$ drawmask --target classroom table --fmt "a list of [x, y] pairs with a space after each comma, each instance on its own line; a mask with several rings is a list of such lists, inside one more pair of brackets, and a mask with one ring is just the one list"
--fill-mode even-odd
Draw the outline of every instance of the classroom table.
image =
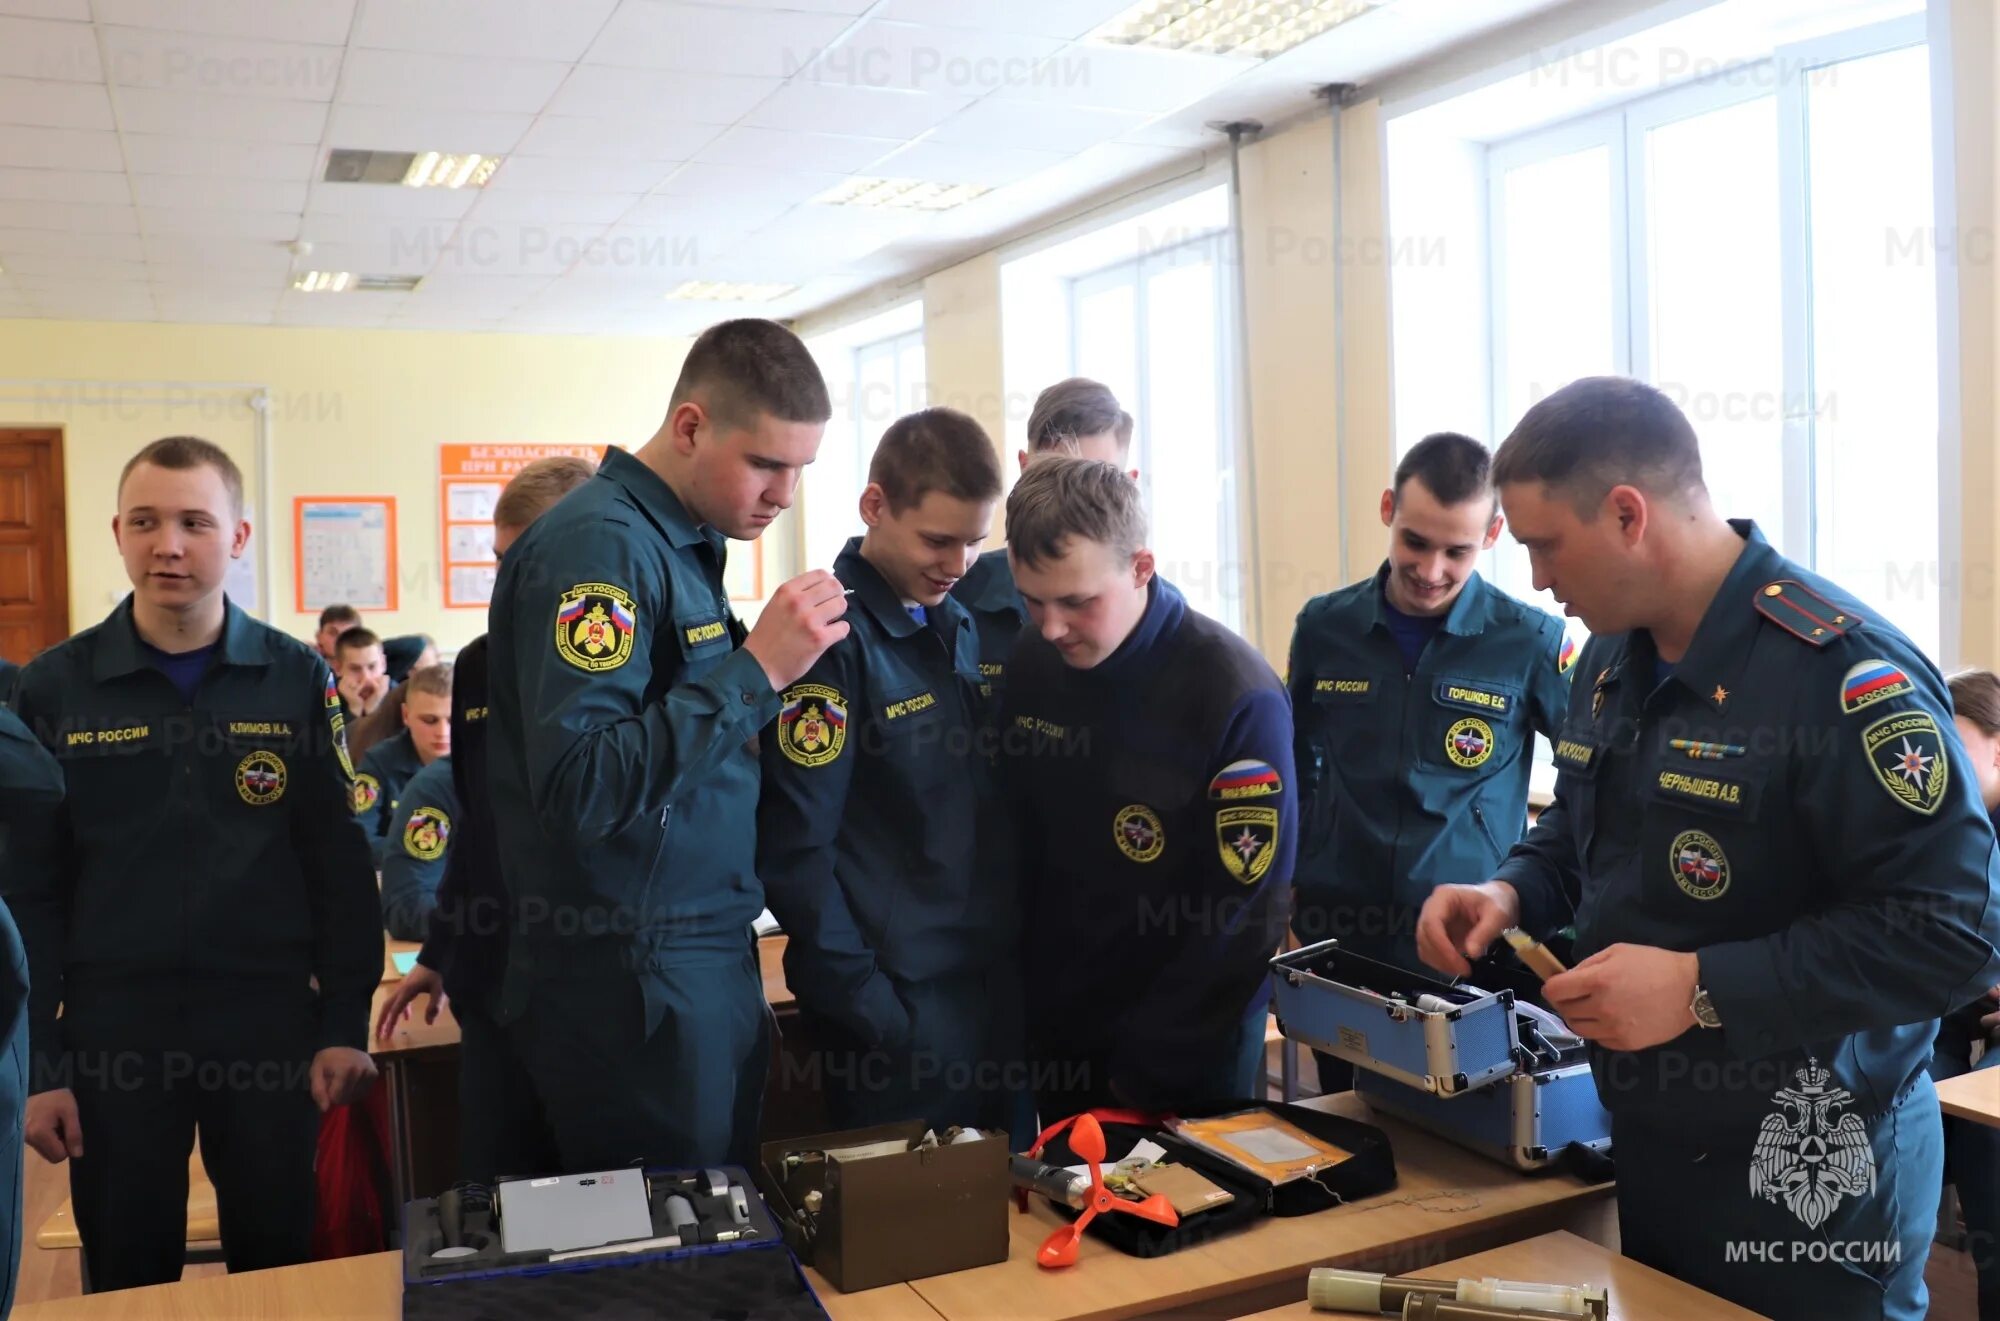
[[[1264, 1223], [1165, 1258], [1142, 1261], [1086, 1238], [1077, 1266], [1060, 1272], [1042, 1271], [1033, 1259], [1040, 1240], [1060, 1221], [1039, 1201], [1024, 1215], [1009, 1208], [1011, 1253], [1006, 1263], [843, 1296], [809, 1273], [834, 1321], [979, 1321], [984, 1318], [1078, 1319], [1122, 1317], [1161, 1313], [1234, 1316], [1302, 1298], [1308, 1270], [1315, 1265], [1344, 1265], [1406, 1273], [1458, 1255], [1565, 1227], [1600, 1241], [1610, 1236], [1610, 1184], [1587, 1184], [1565, 1174], [1527, 1177], [1386, 1118], [1377, 1120], [1396, 1148], [1400, 1185], [1391, 1192], [1314, 1215]], [[17, 1307], [19, 1321], [145, 1316], [286, 1316], [308, 1321], [399, 1316], [399, 1256], [388, 1253], [147, 1290]], [[1365, 1108], [1350, 1094], [1304, 1103], [1341, 1114], [1365, 1117]]]
[[1978, 1068], [1935, 1084], [1942, 1111], [1945, 1115], [1993, 1127], [2000, 1127], [2000, 1067]]
[[[1597, 1285], [1608, 1290], [1611, 1321], [1664, 1321], [1683, 1317], [1703, 1321], [1753, 1321], [1760, 1316], [1568, 1232], [1553, 1232], [1466, 1257], [1440, 1262], [1421, 1271], [1427, 1277], [1448, 1280], [1491, 1277], [1524, 1282]], [[1306, 1303], [1298, 1302], [1245, 1319], [1249, 1321], [1329, 1321], [1343, 1314], [1313, 1311]]]
[[[292, 1267], [209, 1277], [179, 1283], [19, 1305], [11, 1313], [15, 1321], [215, 1321], [219, 1319], [333, 1321], [367, 1318], [394, 1321], [401, 1316], [401, 1254], [386, 1252]], [[808, 1277], [834, 1321], [939, 1321], [905, 1284], [850, 1295], [840, 1295], [810, 1271]]]
[[1302, 1297], [1306, 1275], [1312, 1266], [1329, 1265], [1408, 1272], [1448, 1257], [1556, 1229], [1573, 1229], [1602, 1242], [1612, 1239], [1612, 1184], [1588, 1184], [1565, 1173], [1527, 1176], [1385, 1116], [1375, 1116], [1351, 1092], [1304, 1101], [1301, 1105], [1371, 1122], [1389, 1135], [1398, 1168], [1399, 1185], [1389, 1192], [1319, 1214], [1265, 1221], [1245, 1231], [1156, 1259], [1139, 1259], [1086, 1237], [1077, 1266], [1059, 1272], [1040, 1269], [1034, 1258], [1042, 1239], [1063, 1222], [1037, 1198], [1028, 1214], [1010, 1213], [1011, 1251], [1007, 1262], [911, 1283], [916, 1292], [948, 1321], [1097, 1321], [1158, 1313], [1236, 1316]]

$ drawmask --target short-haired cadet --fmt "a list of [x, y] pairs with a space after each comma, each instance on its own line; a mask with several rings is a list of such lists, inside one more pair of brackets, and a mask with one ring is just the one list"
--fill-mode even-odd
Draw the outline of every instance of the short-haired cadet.
[[[1297, 617], [1288, 667], [1304, 823], [1294, 884], [1294, 931], [1305, 944], [1330, 939], [1375, 958], [1416, 968], [1415, 916], [1434, 886], [1490, 872], [1524, 831], [1534, 735], [1554, 738], [1567, 702], [1566, 648], [1561, 621], [1506, 594], [1484, 580], [1475, 567], [1502, 530], [1485, 447], [1460, 434], [1426, 436], [1404, 456], [1381, 500], [1381, 518], [1389, 533], [1388, 557], [1370, 578], [1310, 600]], [[1352, 1077], [1341, 1061], [1320, 1058], [1322, 1091], [1346, 1090]]]
[[1665, 393], [1633, 379], [1576, 380], [1530, 407], [1496, 455], [1493, 475], [1511, 531], [1527, 549], [1536, 581], [1590, 628], [1558, 742], [1556, 800], [1486, 882], [1438, 887], [1419, 916], [1418, 949], [1431, 966], [1458, 975], [1509, 926], [1543, 935], [1575, 909], [1577, 962], [1543, 985], [1547, 1001], [1591, 1047], [1596, 1087], [1612, 1118], [1622, 1250], [1629, 1256], [1771, 1318], [1921, 1318], [1942, 1168], [1939, 1104], [1926, 1070], [1939, 1018], [2000, 983], [1996, 848], [1938, 670], [1872, 608], [1777, 552], [1750, 521], [1726, 522], [1709, 499], [1694, 429]]
[[225, 571], [249, 541], [240, 474], [224, 450], [200, 439], [173, 436], [142, 448], [119, 477], [113, 530], [133, 591], [105, 620], [41, 654], [22, 674], [19, 714], [62, 765], [68, 789], [63, 807], [15, 825], [3, 882], [28, 951], [34, 1080], [25, 1138], [46, 1160], [68, 1161], [75, 1213], [95, 1288], [110, 1289], [178, 1280], [186, 1253], [187, 1157], [196, 1140], [216, 1195], [224, 1257], [232, 1271], [295, 1264], [311, 1256], [319, 1112], [357, 1096], [375, 1075], [366, 1047], [368, 1005], [381, 975], [383, 942], [366, 841], [345, 807], [349, 780], [341, 706], [325, 663], [310, 647], [248, 617], [224, 595]]
[[[451, 800], [458, 805], [444, 843], [443, 869], [415, 967], [384, 1001], [377, 1020], [377, 1037], [387, 1041], [419, 995], [429, 997], [425, 1018], [433, 1022], [445, 994], [460, 1028], [460, 1180], [489, 1186], [497, 1175], [554, 1169], [560, 1164], [545, 1113], [511, 1034], [494, 1020], [512, 924], [510, 902], [501, 875], [488, 772], [489, 697], [486, 635], [482, 635], [457, 652], [452, 679], [451, 745], [455, 754], [432, 765], [449, 766]], [[526, 528], [595, 473], [596, 464], [571, 456], [552, 456], [529, 463], [508, 482], [494, 508], [494, 551], [501, 561]], [[384, 894], [390, 890], [390, 871], [385, 867]]]
[[381, 638], [371, 630], [357, 624], [341, 632], [335, 642], [332, 664], [339, 693], [346, 706], [349, 722], [358, 721], [376, 711], [391, 687]]
[[568, 1167], [579, 1171], [642, 1162], [677, 1167], [753, 1162], [769, 1048], [769, 1022], [751, 930], [764, 902], [754, 862], [759, 730], [778, 715], [779, 696], [846, 632], [844, 591], [830, 572], [812, 571], [777, 587], [747, 636], [731, 610], [723, 578], [728, 539], [754, 540], [791, 504], [802, 469], [814, 459], [832, 406], [822, 377], [801, 340], [774, 322], [746, 318], [709, 327], [690, 347], [661, 428], [636, 451], [609, 450], [597, 475], [530, 526], [502, 557], [491, 611], [489, 771], [501, 866], [514, 907], [509, 965], [498, 1016], [512, 1024]]
[[360, 612], [352, 606], [343, 603], [326, 606], [319, 615], [314, 641], [316, 648], [331, 667], [336, 661], [336, 645], [341, 635], [350, 629], [361, 627], [363, 621]]
[[1296, 839], [1297, 807], [1289, 704], [1279, 678], [1247, 642], [1187, 606], [1180, 592], [1156, 573], [1137, 485], [1111, 464], [1054, 454], [1031, 462], [1007, 499], [1008, 549], [1033, 626], [1022, 634], [1003, 699], [1000, 748], [1017, 815], [1022, 913], [1036, 934], [1024, 940], [1031, 1072], [1045, 1123], [1098, 1104], [1167, 1111], [1201, 1101], [1260, 1096], [1270, 960], [1283, 935]]
[[[1129, 458], [1134, 419], [1122, 409], [1108, 386], [1079, 376], [1050, 385], [1038, 395], [1027, 422], [1028, 449], [1017, 451], [1017, 461], [1023, 471], [1034, 456], [1055, 453], [1102, 460], [1124, 467]], [[971, 614], [978, 642], [983, 695], [992, 698], [998, 695], [1013, 648], [1028, 618], [1014, 583], [1005, 545], [983, 552], [954, 587], [951, 595]]]
[[[449, 753], [454, 666], [438, 663], [418, 671], [405, 686], [409, 689], [403, 708], [409, 727], [401, 737], [417, 749], [418, 768], [387, 795], [389, 825], [376, 854], [381, 874], [381, 901], [385, 929], [395, 940], [424, 940], [454, 826], [459, 814]], [[392, 740], [375, 751], [386, 753], [399, 740]]]
[[758, 863], [771, 910], [787, 933], [786, 976], [816, 1056], [833, 1124], [844, 1129], [919, 1118], [941, 1131], [949, 1125], [1008, 1126], [1012, 1118], [1002, 1072], [1019, 1057], [1018, 982], [1013, 946], [1016, 919], [989, 759], [981, 745], [985, 721], [973, 624], [949, 592], [986, 537], [1001, 497], [1001, 471], [993, 444], [973, 418], [935, 407], [890, 425], [875, 450], [859, 509], [866, 533], [847, 542], [834, 573], [851, 592], [850, 633], [783, 694], [779, 720], [765, 730]]
[[369, 834], [371, 852], [379, 868], [396, 842], [391, 826], [398, 813], [406, 785], [422, 769], [450, 753], [450, 718], [453, 671], [450, 665], [434, 665], [416, 672], [407, 684], [400, 704], [403, 730], [370, 748], [359, 764], [351, 794], [351, 809]]

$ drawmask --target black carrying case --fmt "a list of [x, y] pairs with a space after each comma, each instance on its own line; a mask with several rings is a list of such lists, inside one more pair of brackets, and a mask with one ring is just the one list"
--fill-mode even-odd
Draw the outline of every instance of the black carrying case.
[[[1107, 1170], [1145, 1138], [1166, 1149], [1171, 1163], [1188, 1166], [1233, 1195], [1231, 1203], [1187, 1217], [1173, 1228], [1138, 1217], [1114, 1212], [1095, 1216], [1086, 1233], [1136, 1257], [1167, 1255], [1241, 1229], [1267, 1216], [1291, 1217], [1310, 1214], [1391, 1189], [1397, 1182], [1392, 1149], [1385, 1133], [1365, 1123], [1297, 1105], [1244, 1101], [1192, 1108], [1180, 1117], [1194, 1119], [1258, 1108], [1268, 1110], [1315, 1137], [1349, 1151], [1349, 1159], [1307, 1178], [1276, 1185], [1156, 1125], [1103, 1121]], [[1069, 1146], [1067, 1128], [1046, 1142], [1039, 1159], [1054, 1166], [1083, 1164]], [[1080, 1211], [1052, 1203], [1057, 1214], [1074, 1221]]]

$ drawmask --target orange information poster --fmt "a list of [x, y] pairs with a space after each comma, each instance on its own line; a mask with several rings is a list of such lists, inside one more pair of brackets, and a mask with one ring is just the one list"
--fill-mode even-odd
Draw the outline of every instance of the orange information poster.
[[508, 480], [530, 462], [551, 456], [574, 456], [598, 464], [607, 448], [601, 445], [502, 443], [498, 444], [448, 444], [440, 446], [440, 516], [444, 602], [447, 608], [484, 608], [490, 603], [497, 566], [493, 550], [493, 509]]

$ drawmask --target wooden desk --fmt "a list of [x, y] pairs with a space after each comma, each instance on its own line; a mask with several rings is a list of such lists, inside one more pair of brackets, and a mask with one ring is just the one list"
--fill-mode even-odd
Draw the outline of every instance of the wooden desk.
[[[283, 1318], [293, 1321], [399, 1321], [402, 1314], [401, 1254], [382, 1253], [285, 1268], [210, 1277], [173, 1284], [20, 1305], [11, 1313], [15, 1321], [127, 1321], [140, 1316], [152, 1321], [211, 1321], [215, 1318]], [[905, 1284], [848, 1295], [839, 1294], [810, 1270], [807, 1276], [834, 1321], [939, 1321], [935, 1313]]]
[[1010, 1211], [1011, 1249], [1008, 1262], [912, 1283], [911, 1287], [949, 1321], [1007, 1318], [1028, 1321], [1094, 1321], [1164, 1312], [1220, 1317], [1235, 1316], [1301, 1297], [1310, 1267], [1331, 1264], [1408, 1274], [1439, 1260], [1555, 1229], [1578, 1229], [1595, 1238], [1608, 1235], [1611, 1184], [1585, 1184], [1568, 1175], [1528, 1177], [1386, 1117], [1373, 1117], [1351, 1093], [1302, 1103], [1376, 1124], [1392, 1138], [1400, 1185], [1388, 1193], [1314, 1215], [1265, 1221], [1245, 1231], [1158, 1259], [1138, 1259], [1086, 1237], [1077, 1267], [1045, 1271], [1034, 1263], [1039, 1243], [1062, 1221], [1038, 1198], [1027, 1215]]
[[1945, 1115], [1967, 1120], [1987, 1126], [2000, 1127], [2000, 1066], [1977, 1068], [1975, 1070], [1935, 1084], [1941, 1108]]
[[[1425, 1275], [1445, 1279], [1494, 1277], [1525, 1282], [1598, 1285], [1608, 1289], [1611, 1321], [1656, 1321], [1661, 1318], [1699, 1318], [1703, 1321], [1755, 1321], [1760, 1316], [1567, 1232], [1555, 1232], [1426, 1268]], [[1303, 1301], [1253, 1316], [1247, 1321], [1325, 1321], [1338, 1314], [1314, 1311]]]

